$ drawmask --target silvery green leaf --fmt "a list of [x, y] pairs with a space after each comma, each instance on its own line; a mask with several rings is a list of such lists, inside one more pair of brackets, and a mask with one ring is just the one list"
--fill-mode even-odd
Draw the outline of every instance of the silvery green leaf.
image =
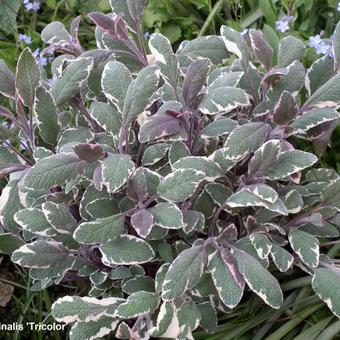
[[314, 154], [298, 150], [291, 150], [293, 151], [288, 151], [281, 154], [277, 162], [265, 175], [268, 179], [273, 180], [283, 179], [284, 178], [309, 167], [316, 163], [318, 159]]
[[170, 229], [179, 229], [185, 226], [183, 219], [182, 211], [178, 208], [176, 204], [168, 202], [161, 202], [153, 207], [147, 210], [154, 216], [154, 220], [155, 224], [163, 228]]
[[336, 268], [332, 270], [324, 268], [318, 268], [314, 270], [314, 275], [312, 281], [312, 287], [314, 291], [319, 297], [323, 301], [324, 301], [333, 313], [340, 319], [340, 302], [339, 298], [340, 292], [340, 274]]
[[156, 293], [152, 293], [143, 291], [139, 291], [134, 293], [128, 297], [127, 301], [119, 305], [117, 309], [117, 316], [120, 318], [128, 318], [128, 319], [137, 317], [137, 316], [146, 314], [154, 311], [158, 308], [160, 301], [160, 296]]
[[262, 264], [253, 257], [245, 252], [241, 251], [236, 251], [235, 255], [234, 255], [237, 261], [238, 267], [246, 282], [250, 289], [256, 293], [264, 302], [275, 309], [279, 309], [283, 301], [283, 295], [279, 283], [275, 277], [261, 265]]
[[339, 112], [334, 109], [330, 108], [314, 108], [310, 110], [303, 112], [303, 114], [293, 121], [293, 122], [289, 125], [295, 129], [297, 133], [304, 133], [310, 129], [315, 127], [326, 122], [329, 122], [340, 118]]
[[211, 275], [215, 286], [218, 292], [220, 298], [225, 305], [229, 308], [234, 308], [240, 301], [242, 297], [244, 288], [244, 281], [239, 281], [239, 273], [236, 265], [233, 258], [231, 256], [221, 255], [219, 251], [215, 251], [215, 252], [209, 255], [207, 268]]
[[35, 268], [46, 269], [50, 268], [59, 263], [65, 260], [69, 255], [69, 251], [59, 243], [51, 241], [38, 240], [31, 243], [28, 243], [22, 246], [18, 249], [13, 252], [11, 259], [14, 263], [18, 264], [23, 267], [30, 268]]
[[101, 338], [106, 336], [116, 329], [119, 321], [116, 319], [111, 318], [113, 317], [103, 315], [98, 319], [94, 321], [84, 322], [78, 322], [74, 323], [70, 330], [69, 336], [70, 340], [88, 340]]
[[137, 23], [143, 15], [143, 12], [147, 1], [145, 0], [133, 1], [135, 0], [127, 0], [127, 1], [129, 12], [133, 20]]
[[308, 70], [306, 76], [305, 82], [305, 86], [308, 91], [309, 95], [310, 96], [320, 87], [326, 83], [335, 73], [334, 68], [334, 59], [327, 56], [323, 56], [315, 61]]
[[149, 244], [145, 241], [141, 239], [131, 235], [121, 235], [101, 245], [99, 248], [102, 254], [102, 262], [106, 265], [110, 266], [119, 265], [138, 264], [148, 262], [152, 260], [155, 255], [153, 250]]
[[177, 55], [180, 62], [181, 67], [188, 67], [192, 60], [196, 59], [200, 57], [204, 58], [208, 58], [214, 64], [221, 64], [228, 56], [228, 52], [222, 39], [220, 36], [211, 35], [209, 36], [199, 37], [190, 41], [183, 41], [177, 51]]
[[11, 1], [5, 0], [6, 1], [1, 1], [0, 6], [0, 20], [2, 28], [2, 31], [6, 32], [8, 34], [15, 34], [17, 31], [17, 25], [16, 18], [19, 10], [22, 4], [19, 0], [15, 0]]
[[91, 105], [90, 111], [91, 115], [95, 120], [104, 130], [108, 132], [114, 136], [118, 136], [121, 125], [121, 114], [117, 110], [107, 103], [94, 101]]
[[317, 238], [310, 234], [305, 232], [298, 229], [292, 229], [289, 234], [289, 240], [290, 244], [294, 251], [304, 263], [308, 266], [312, 268], [317, 268], [319, 261], [319, 242]]
[[164, 263], [159, 267], [155, 276], [155, 290], [157, 293], [161, 293], [162, 289], [162, 286], [164, 282], [165, 276], [170, 266], [170, 264], [168, 263]]
[[191, 153], [189, 149], [185, 143], [181, 141], [175, 141], [171, 146], [169, 152], [169, 161], [172, 166], [176, 161], [177, 161], [180, 159], [191, 155]]
[[[68, 324], [76, 322], [88, 322], [95, 321], [99, 319], [107, 313], [109, 308], [111, 310], [124, 300], [115, 297], [105, 298], [100, 300], [96, 298], [72, 296], [65, 296], [61, 298], [54, 302], [51, 308], [51, 314], [58, 322], [62, 322]], [[108, 315], [112, 317], [114, 315]]]
[[266, 184], [260, 183], [256, 184], [253, 184], [244, 186], [242, 189], [248, 191], [261, 199], [270, 203], [274, 203], [278, 200], [278, 195], [276, 191]]
[[141, 113], [151, 104], [152, 97], [157, 89], [159, 81], [159, 69], [155, 66], [147, 66], [138, 73], [136, 78], [131, 82], [128, 88], [124, 102], [124, 106], [122, 114], [122, 118], [124, 123], [129, 123], [135, 119]]
[[175, 338], [179, 335], [180, 331], [179, 322], [177, 315], [177, 311], [175, 305], [170, 302], [163, 302], [158, 313], [156, 326], [150, 329], [150, 333], [153, 337], [166, 338]]
[[0, 59], [0, 94], [9, 98], [15, 99], [15, 93], [16, 89], [15, 88], [15, 78], [13, 73], [8, 67], [4, 61], [4, 60]]
[[179, 325], [181, 330], [181, 334], [186, 338], [192, 338], [192, 331], [194, 331], [199, 325], [199, 323], [201, 319], [201, 315], [199, 309], [198, 309], [196, 304], [192, 301], [187, 301], [180, 306], [177, 312], [178, 319], [179, 321]]
[[44, 87], [38, 86], [36, 89], [33, 110], [37, 117], [38, 123], [39, 133], [42, 138], [47, 144], [54, 145], [57, 143], [58, 137], [61, 129], [53, 97]]
[[340, 64], [340, 23], [338, 23], [334, 31], [334, 33], [332, 37], [332, 46], [335, 63], [335, 69], [338, 70], [339, 70]]
[[232, 191], [227, 187], [223, 184], [219, 183], [209, 183], [204, 187], [205, 191], [209, 194], [214, 202], [220, 206], [222, 206], [232, 193]]
[[317, 105], [321, 107], [328, 106], [337, 106], [340, 99], [340, 74], [338, 73], [327, 81], [327, 82], [317, 89], [306, 102], [305, 105], [313, 106]]
[[122, 112], [127, 92], [129, 86], [132, 81], [132, 77], [130, 72], [124, 64], [120, 62], [116, 61], [111, 61], [105, 65], [102, 75], [101, 81], [101, 85], [103, 92], [108, 99], [115, 105], [118, 111]]
[[206, 157], [200, 156], [187, 156], [189, 157], [184, 157], [175, 162], [172, 166], [173, 170], [184, 169], [191, 169], [203, 172], [206, 176], [206, 180], [210, 180], [212, 181], [219, 177], [223, 176], [223, 173], [218, 164], [212, 160]]
[[88, 128], [83, 126], [79, 126], [74, 128], [69, 128], [63, 131], [60, 137], [58, 142], [58, 146], [59, 152], [68, 152], [73, 151], [72, 146], [73, 146], [80, 143], [88, 143], [93, 140], [94, 136], [93, 132]]
[[287, 91], [293, 94], [293, 96], [296, 96], [303, 86], [305, 79], [305, 69], [303, 65], [300, 61], [295, 61], [286, 67], [287, 74], [283, 75], [281, 79], [274, 83], [269, 90], [267, 96], [270, 102], [275, 105], [279, 99], [283, 91]]
[[154, 165], [167, 156], [167, 153], [170, 146], [166, 143], [158, 143], [149, 146], [146, 148], [142, 157], [142, 162], [143, 166], [147, 166]]
[[128, 180], [130, 176], [133, 172], [135, 168], [135, 166], [131, 159], [130, 155], [120, 154], [109, 154], [109, 156], [103, 160], [102, 165], [102, 176], [104, 185], [106, 186], [109, 192], [115, 192], [119, 190]]
[[263, 37], [261, 33], [259, 31], [252, 29], [250, 29], [248, 33], [252, 50], [257, 60], [268, 70], [270, 69], [272, 63], [273, 55], [273, 50]]
[[215, 309], [210, 301], [206, 301], [196, 305], [201, 315], [200, 325], [208, 334], [212, 334], [216, 332], [217, 326], [217, 313]]
[[27, 208], [18, 211], [14, 216], [15, 221], [25, 230], [33, 234], [47, 237], [51, 237], [57, 235], [56, 230], [54, 230], [46, 218], [42, 210], [35, 208]]
[[245, 39], [244, 39], [240, 33], [233, 29], [227, 26], [222, 26], [220, 32], [226, 47], [228, 51], [232, 53], [237, 55], [237, 56], [241, 61], [243, 70], [246, 72], [248, 68], [248, 64], [250, 59], [250, 51]]
[[203, 273], [204, 265], [204, 259], [202, 256], [202, 246], [194, 247], [182, 251], [172, 263], [165, 276], [162, 288], [162, 299], [165, 301], [170, 301], [175, 299], [179, 297], [188, 290], [192, 289], [198, 282]]
[[29, 189], [36, 190], [48, 189], [55, 186], [60, 186], [74, 179], [83, 173], [87, 162], [81, 160], [73, 153], [59, 153], [43, 159], [30, 168], [23, 179], [23, 186]]
[[293, 189], [286, 193], [284, 197], [281, 197], [288, 211], [288, 213], [293, 214], [295, 214], [301, 211], [304, 205], [304, 202], [302, 197], [297, 190], [296, 190]]
[[91, 218], [95, 219], [103, 217], [108, 217], [121, 212], [118, 201], [116, 199], [106, 198], [99, 198], [87, 204], [85, 207], [86, 212], [91, 216]]
[[15, 84], [17, 93], [21, 99], [24, 105], [31, 107], [33, 106], [35, 91], [41, 79], [40, 69], [37, 61], [34, 57], [31, 50], [27, 46], [20, 55], [18, 60], [15, 79]]
[[64, 205], [60, 204], [56, 204], [52, 202], [47, 202], [42, 205], [42, 209], [47, 220], [56, 231], [61, 234], [68, 234], [72, 235], [77, 225], [77, 222], [73, 216], [68, 208]]
[[75, 96], [80, 88], [88, 78], [93, 67], [93, 58], [89, 57], [81, 57], [73, 61], [66, 67], [61, 76], [59, 76], [53, 84], [51, 91], [55, 101], [56, 106], [60, 106], [67, 102]]
[[230, 196], [226, 202], [228, 206], [232, 208], [243, 207], [262, 207], [279, 214], [284, 215], [288, 215], [288, 212], [281, 199], [277, 199], [275, 203], [271, 203], [267, 201], [262, 199], [256, 195], [246, 190], [242, 190], [237, 192]]
[[223, 150], [225, 158], [232, 160], [236, 160], [241, 158], [245, 156], [250, 153], [255, 151], [261, 147], [267, 138], [271, 128], [268, 124], [260, 122], [253, 123], [248, 123], [240, 126], [233, 130], [228, 137], [224, 145], [224, 150]]
[[281, 272], [286, 272], [292, 266], [294, 259], [294, 258], [288, 251], [272, 242], [271, 256], [276, 266], [279, 270]]
[[204, 97], [199, 107], [200, 111], [204, 114], [209, 115], [215, 115], [219, 113], [228, 113], [232, 111], [237, 108], [249, 105], [249, 98], [245, 91], [239, 88], [231, 87], [220, 87], [209, 90], [208, 88], [208, 93]]
[[17, 231], [21, 230], [20, 226], [15, 222], [14, 217], [15, 213], [20, 210], [24, 208], [20, 200], [18, 188], [19, 180], [10, 180], [7, 184], [3, 189], [1, 193], [0, 200], [0, 223], [4, 226], [5, 230], [12, 231]]
[[292, 36], [288, 36], [280, 40], [278, 54], [278, 67], [286, 67], [296, 60], [302, 60], [304, 55], [305, 49], [305, 45], [302, 40], [299, 39]]
[[332, 205], [333, 206], [338, 207], [340, 202], [340, 179], [336, 179], [332, 181], [322, 190], [321, 195], [321, 199], [324, 204]]
[[149, 42], [149, 47], [151, 52], [156, 60], [156, 65], [158, 66], [165, 81], [169, 83], [173, 88], [177, 87], [179, 76], [179, 67], [176, 55], [174, 53], [170, 41], [163, 35], [159, 33], [155, 33], [151, 35]]
[[153, 214], [146, 210], [137, 210], [131, 217], [131, 224], [133, 228], [134, 228], [138, 235], [144, 238], [148, 236], [152, 230], [152, 228], [154, 225], [154, 218]]
[[249, 163], [248, 167], [248, 171], [249, 175], [261, 175], [265, 173], [272, 167], [273, 167], [279, 158], [281, 150], [281, 144], [279, 139], [274, 139], [266, 142], [255, 152]]
[[338, 238], [339, 236], [339, 231], [336, 227], [329, 223], [326, 223], [326, 224], [322, 226], [318, 226], [311, 224], [306, 224], [299, 228], [300, 230], [308, 233], [313, 235], [317, 237]]
[[21, 164], [17, 155], [4, 146], [0, 146], [0, 170], [1, 170], [14, 165], [18, 165]]
[[182, 130], [181, 121], [173, 116], [165, 114], [156, 114], [151, 116], [143, 122], [139, 132], [139, 140], [141, 143], [145, 143], [159, 139], [168, 136], [176, 134]]
[[230, 133], [238, 126], [237, 121], [231, 119], [226, 117], [221, 116], [216, 119], [204, 127], [201, 132], [201, 138], [217, 138], [215, 137], [226, 135]]
[[124, 233], [124, 216], [121, 214], [117, 214], [109, 217], [99, 218], [94, 221], [81, 223], [75, 231], [73, 236], [76, 241], [87, 244], [94, 244], [98, 243], [102, 244], [119, 236]]
[[[223, 76], [229, 74], [227, 73], [232, 73], [231, 66], [227, 65], [229, 66], [225, 66], [214, 68], [210, 73], [207, 80], [207, 86], [209, 86], [218, 78], [223, 75]], [[228, 85], [231, 86], [233, 85]], [[241, 70], [240, 72], [242, 72]]]
[[228, 172], [229, 170], [233, 168], [237, 161], [238, 160], [231, 160], [226, 158], [224, 154], [224, 149], [218, 149], [212, 153], [208, 158], [213, 160], [214, 162], [218, 164], [224, 173]]
[[11, 233], [3, 233], [1, 234], [0, 235], [0, 253], [10, 255], [17, 249], [26, 243], [21, 239], [21, 238]]
[[41, 39], [47, 44], [61, 44], [70, 43], [72, 42], [72, 38], [71, 36], [66, 29], [63, 23], [56, 21], [50, 23], [42, 30], [41, 35]]
[[169, 201], [175, 202], [179, 202], [183, 201], [189, 197], [194, 193], [200, 182], [204, 179], [205, 175], [202, 171], [198, 171], [193, 169], [178, 169], [166, 176], [161, 182], [158, 188], [158, 194], [163, 198]]
[[155, 280], [148, 276], [139, 276], [130, 279], [126, 281], [125, 282], [122, 286], [122, 291], [126, 293], [127, 294], [131, 294], [135, 293], [139, 291], [151, 292], [155, 292]]
[[280, 97], [278, 102], [275, 106], [273, 110], [273, 114], [272, 118], [275, 123], [279, 125], [285, 125], [289, 123], [292, 119], [294, 119], [298, 112], [298, 109], [297, 104], [293, 96], [290, 92], [286, 91], [283, 91]]
[[183, 96], [185, 103], [186, 107], [191, 108], [196, 107], [196, 103], [198, 94], [199, 94], [207, 80], [208, 75], [210, 70], [211, 64], [210, 60], [206, 58], [199, 58], [192, 61], [186, 71], [183, 84]]
[[208, 91], [210, 91], [217, 88], [230, 87], [236, 87], [239, 83], [241, 79], [244, 75], [244, 72], [238, 71], [234, 71], [236, 72], [230, 72], [222, 73], [213, 81], [209, 84]]
[[255, 248], [260, 259], [264, 259], [268, 257], [271, 252], [272, 248], [272, 244], [266, 235], [258, 233], [254, 233], [250, 235], [250, 239], [254, 247]]

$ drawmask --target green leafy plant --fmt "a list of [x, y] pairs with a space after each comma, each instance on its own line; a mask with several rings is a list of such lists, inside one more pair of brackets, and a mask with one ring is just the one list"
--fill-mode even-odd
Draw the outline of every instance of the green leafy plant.
[[3, 231], [0, 235], [0, 251], [10, 255], [14, 263], [28, 269], [35, 291], [68, 281], [85, 281], [90, 285], [86, 296], [68, 295], [55, 301], [50, 311], [56, 320], [71, 325], [70, 339], [78, 339], [103, 337], [114, 331], [117, 338], [162, 337], [189, 338], [198, 327], [209, 333], [215, 333], [217, 314], [227, 313], [255, 293], [266, 305], [278, 310], [284, 302], [278, 274], [301, 270], [310, 275], [313, 290], [336, 316], [340, 317], [338, 260], [325, 255], [330, 245], [324, 239], [339, 239], [340, 177], [334, 170], [316, 167], [318, 160], [315, 154], [295, 149], [294, 139], [310, 140], [318, 150], [325, 150], [339, 117], [340, 87], [339, 67], [340, 53], [340, 24], [334, 34], [333, 55], [320, 58], [306, 71], [301, 61], [305, 52], [304, 42], [292, 36], [283, 38], [276, 53], [259, 31], [251, 29], [244, 35], [227, 26], [222, 26], [220, 35], [206, 36], [183, 42], [175, 54], [168, 39], [159, 33], [152, 34], [146, 47], [141, 24], [145, 2], [111, 0], [112, 14], [90, 13], [89, 17], [96, 26], [97, 49], [86, 51], [78, 39], [79, 17], [73, 20], [69, 31], [59, 22], [52, 22], [41, 33], [47, 46], [44, 52], [60, 54], [52, 63], [53, 78], [49, 80], [28, 47], [20, 54], [15, 75], [2, 62], [0, 93], [9, 99], [13, 109], [0, 108], [10, 128], [2, 130], [1, 171], [7, 182], [0, 199], [0, 215]]

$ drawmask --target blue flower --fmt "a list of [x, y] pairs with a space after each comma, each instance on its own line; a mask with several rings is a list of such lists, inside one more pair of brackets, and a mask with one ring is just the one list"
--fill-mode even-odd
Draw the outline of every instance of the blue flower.
[[40, 49], [36, 49], [32, 54], [36, 59], [38, 62], [40, 66], [46, 66], [49, 62], [53, 60], [53, 58], [48, 58], [41, 56], [40, 51]]
[[18, 36], [18, 43], [22, 42], [23, 41], [28, 45], [30, 45], [32, 42], [32, 38], [30, 36], [23, 34], [20, 33]]
[[148, 40], [150, 37], [150, 33], [149, 32], [145, 32], [144, 34], [144, 38]]
[[27, 10], [37, 12], [40, 8], [40, 3], [41, 2], [37, 1], [24, 0], [23, 3], [25, 7]]
[[246, 28], [241, 32], [239, 33], [243, 36], [244, 36], [250, 31], [248, 30], [250, 29]]
[[289, 30], [289, 24], [293, 19], [295, 17], [291, 16], [285, 16], [280, 20], [275, 22], [276, 28], [277, 30], [281, 32], [285, 32]]
[[317, 54], [321, 54], [326, 55], [332, 58], [334, 57], [333, 48], [332, 43], [327, 43], [321, 39], [321, 34], [318, 34], [318, 35], [310, 37], [309, 40], [309, 46], [315, 49]]

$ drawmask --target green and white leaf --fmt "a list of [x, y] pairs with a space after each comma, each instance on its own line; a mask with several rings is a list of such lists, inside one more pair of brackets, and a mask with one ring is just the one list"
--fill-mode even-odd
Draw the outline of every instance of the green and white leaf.
[[129, 85], [132, 81], [132, 77], [130, 72], [126, 66], [122, 63], [117, 61], [111, 61], [105, 65], [102, 75], [101, 81], [101, 85], [104, 95], [109, 99], [111, 103], [115, 105], [118, 111], [122, 112], [124, 107], [124, 103]]
[[112, 216], [103, 218], [99, 218], [94, 221], [81, 223], [75, 231], [73, 236], [76, 241], [87, 244], [94, 244], [98, 243], [102, 244], [119, 236], [124, 233], [124, 216], [121, 214], [117, 214]]
[[238, 127], [231, 132], [226, 141], [224, 147], [224, 154], [225, 158], [232, 160], [237, 160], [245, 156], [250, 153], [255, 151], [261, 147], [265, 141], [271, 129], [269, 125], [265, 123], [259, 122], [253, 123], [248, 123]]
[[120, 154], [109, 154], [109, 156], [103, 160], [102, 165], [102, 176], [104, 185], [106, 186], [109, 192], [115, 192], [119, 190], [128, 180], [131, 175], [135, 169], [135, 166], [131, 159], [130, 155]]
[[257, 252], [258, 256], [262, 259], [264, 259], [268, 257], [271, 252], [272, 248], [272, 244], [266, 235], [258, 233], [254, 233], [250, 235], [250, 239], [253, 245]]
[[237, 261], [238, 267], [246, 282], [250, 289], [256, 293], [264, 302], [270, 306], [275, 309], [279, 309], [283, 301], [283, 295], [279, 283], [275, 277], [261, 265], [262, 264], [252, 256], [245, 252], [241, 251], [236, 251], [234, 255]]
[[227, 265], [218, 251], [216, 251], [208, 256], [208, 263], [207, 268], [211, 275], [215, 286], [220, 298], [225, 305], [229, 308], [233, 308], [237, 306], [241, 299], [243, 294], [244, 286], [244, 282], [242, 283], [236, 281], [234, 276], [230, 269]]
[[288, 151], [281, 154], [278, 160], [274, 166], [265, 174], [266, 178], [273, 180], [283, 179], [297, 172], [305, 169], [310, 167], [318, 161], [318, 158], [314, 154], [298, 150], [294, 150], [292, 151]]
[[176, 204], [169, 202], [161, 202], [156, 205], [148, 210], [154, 217], [154, 223], [163, 228], [170, 229], [179, 229], [184, 227], [185, 225], [183, 220], [183, 216], [182, 211], [178, 208]]
[[175, 202], [179, 202], [183, 201], [192, 195], [195, 191], [199, 184], [205, 177], [205, 172], [199, 171], [192, 169], [178, 169], [163, 178], [158, 188], [158, 194], [163, 198], [169, 201]]
[[16, 90], [24, 105], [31, 107], [33, 106], [35, 91], [41, 79], [40, 69], [37, 61], [34, 57], [31, 50], [27, 46], [20, 55], [18, 60], [17, 65], [15, 80]]
[[294, 259], [294, 258], [288, 251], [281, 247], [273, 243], [272, 242], [271, 256], [276, 266], [280, 271], [281, 272], [285, 272], [289, 269], [290, 269], [293, 263]]
[[144, 263], [151, 261], [154, 258], [155, 254], [153, 250], [149, 244], [145, 241], [141, 239], [131, 235], [121, 235], [99, 246], [99, 248], [102, 254], [102, 261], [105, 265], [109, 266], [122, 265], [128, 265]]
[[87, 80], [93, 67], [93, 59], [90, 57], [80, 57], [71, 62], [65, 69], [60, 77], [58, 77], [52, 86], [51, 93], [54, 98], [56, 106], [60, 106], [64, 104], [75, 96], [81, 87]]
[[318, 266], [320, 253], [319, 252], [319, 242], [317, 238], [310, 234], [295, 228], [291, 230], [288, 237], [290, 244], [294, 251], [304, 263], [308, 266], [312, 268], [316, 268]]
[[137, 291], [139, 292], [134, 293], [128, 297], [127, 301], [119, 305], [117, 309], [117, 316], [120, 318], [128, 318], [126, 319], [134, 318], [138, 316], [153, 312], [158, 308], [160, 302], [160, 298], [158, 294], [149, 292], [141, 291]]
[[223, 116], [221, 116], [216, 119], [207, 125], [203, 128], [201, 134], [201, 138], [215, 138], [221, 136], [226, 135], [230, 133], [238, 126], [237, 121], [231, 119]]
[[162, 288], [162, 299], [165, 301], [170, 301], [175, 299], [179, 297], [183, 294], [188, 290], [192, 289], [199, 281], [203, 273], [204, 267], [204, 263], [202, 255], [202, 246], [194, 247], [182, 251], [172, 263], [165, 276]]
[[333, 313], [340, 319], [340, 298], [339, 300], [340, 292], [340, 274], [338, 269], [334, 268], [334, 270], [323, 268], [318, 268], [314, 270], [314, 275], [312, 281], [312, 287], [314, 291], [319, 297], [323, 301], [324, 301]]
[[228, 113], [236, 109], [250, 104], [249, 97], [244, 90], [234, 87], [219, 87], [209, 90], [208, 88], [208, 92], [204, 97], [199, 107], [200, 111], [204, 114], [209, 115], [215, 115], [219, 113]]
[[57, 143], [59, 134], [61, 130], [61, 127], [59, 122], [55, 104], [52, 95], [44, 87], [40, 86], [36, 88], [35, 94], [34, 105], [33, 110], [37, 117], [38, 123], [39, 133], [42, 138], [47, 144], [54, 145]]

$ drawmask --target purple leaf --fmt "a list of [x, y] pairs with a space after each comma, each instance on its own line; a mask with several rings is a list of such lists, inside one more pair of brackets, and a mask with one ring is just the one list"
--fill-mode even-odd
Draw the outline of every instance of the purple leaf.
[[298, 108], [294, 98], [292, 94], [291, 93], [287, 91], [283, 91], [278, 102], [274, 108], [273, 115], [273, 121], [279, 125], [285, 125], [289, 123], [290, 121], [294, 119], [298, 112]]
[[74, 151], [77, 155], [80, 160], [83, 160], [87, 162], [93, 162], [102, 159], [105, 155], [105, 154], [101, 146], [96, 144], [79, 144], [73, 147]]
[[273, 53], [273, 51], [269, 44], [265, 41], [261, 33], [253, 29], [252, 28], [249, 32], [250, 41], [253, 52], [258, 61], [268, 70], [270, 69], [272, 61]]
[[150, 233], [154, 224], [154, 217], [149, 211], [145, 210], [140, 210], [136, 212], [131, 216], [131, 224], [140, 237], [147, 237]]

